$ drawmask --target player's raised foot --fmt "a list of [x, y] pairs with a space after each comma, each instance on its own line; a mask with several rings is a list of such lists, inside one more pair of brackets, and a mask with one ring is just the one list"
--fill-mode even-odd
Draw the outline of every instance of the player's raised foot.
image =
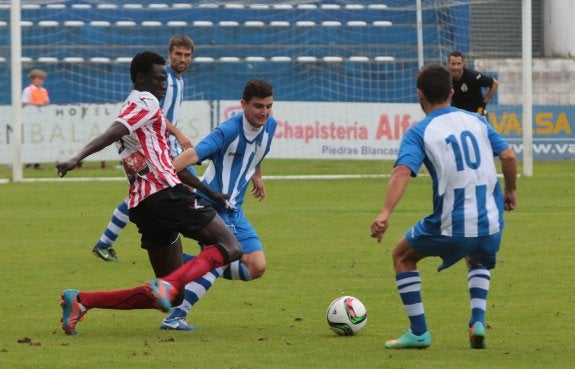
[[199, 329], [197, 328], [189, 325], [185, 319], [184, 317], [176, 317], [172, 318], [165, 318], [162, 323], [160, 327], [160, 329], [165, 330], [174, 330], [191, 331], [195, 331]]
[[429, 331], [426, 332], [420, 335], [416, 335], [411, 332], [411, 330], [408, 330], [400, 337], [394, 340], [390, 340], [385, 343], [385, 347], [391, 349], [423, 349], [428, 348], [431, 344], [432, 340]]
[[171, 308], [171, 300], [177, 295], [177, 290], [169, 283], [160, 279], [150, 279], [146, 284], [153, 299], [155, 300], [157, 308], [164, 312], [168, 312]]
[[486, 340], [486, 334], [484, 324], [480, 322], [475, 322], [469, 330], [469, 344], [470, 348], [475, 349], [487, 349]]
[[76, 326], [77, 322], [82, 320], [87, 311], [83, 305], [79, 303], [77, 297], [80, 291], [73, 289], [64, 290], [61, 294], [61, 298], [60, 305], [62, 308], [63, 313], [61, 321], [62, 327], [64, 331], [67, 335], [77, 335]]
[[115, 251], [112, 247], [101, 247], [97, 245], [93, 247], [92, 252], [97, 256], [105, 261], [118, 261], [118, 258]]

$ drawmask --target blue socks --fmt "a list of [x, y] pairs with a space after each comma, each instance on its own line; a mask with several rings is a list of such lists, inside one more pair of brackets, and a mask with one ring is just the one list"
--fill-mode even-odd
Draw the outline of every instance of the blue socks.
[[424, 333], [428, 330], [424, 313], [424, 309], [421, 296], [421, 280], [418, 270], [400, 273], [396, 275], [397, 288], [410, 321], [410, 328], [412, 333], [418, 336]]
[[487, 298], [490, 286], [490, 274], [489, 270], [481, 266], [479, 267], [469, 269], [468, 274], [468, 285], [470, 298], [471, 316], [469, 324], [470, 328], [477, 321], [484, 323], [485, 321], [485, 315], [487, 302]]
[[113, 212], [112, 217], [107, 226], [104, 232], [100, 237], [97, 246], [101, 248], [110, 248], [116, 240], [129, 221], [129, 213], [127, 199], [124, 199], [117, 207]]

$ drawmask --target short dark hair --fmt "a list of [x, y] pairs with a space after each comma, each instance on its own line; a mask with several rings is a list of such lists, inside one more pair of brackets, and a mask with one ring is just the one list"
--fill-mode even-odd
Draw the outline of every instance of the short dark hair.
[[165, 59], [159, 54], [155, 52], [151, 51], [143, 51], [143, 52], [136, 54], [133, 58], [131, 62], [130, 69], [130, 74], [132, 83], [136, 83], [136, 78], [138, 73], [147, 74], [151, 72], [153, 68], [153, 66], [157, 64], [162, 65], [166, 65]]
[[464, 56], [463, 55], [460, 51], [455, 50], [451, 52], [450, 53], [448, 57], [448, 59], [449, 61], [449, 58], [454, 57], [461, 57], [463, 61], [464, 60]]
[[427, 101], [431, 103], [441, 103], [447, 101], [452, 88], [452, 79], [449, 71], [443, 66], [439, 64], [432, 64], [422, 68], [417, 78], [417, 89], [421, 90]]
[[191, 49], [192, 53], [194, 52], [194, 43], [192, 39], [186, 35], [180, 34], [179, 34], [172, 37], [169, 42], [169, 52], [172, 52], [175, 47], [183, 47]]
[[275, 95], [274, 94], [272, 85], [266, 81], [262, 79], [251, 79], [246, 83], [244, 87], [242, 96], [242, 100], [248, 102], [254, 97], [263, 98]]

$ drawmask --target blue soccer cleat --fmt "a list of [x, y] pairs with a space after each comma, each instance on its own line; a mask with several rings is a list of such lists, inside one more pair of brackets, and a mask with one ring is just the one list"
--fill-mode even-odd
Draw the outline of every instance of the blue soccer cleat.
[[160, 329], [165, 330], [175, 330], [190, 331], [194, 331], [198, 330], [197, 328], [189, 325], [186, 321], [184, 317], [176, 317], [172, 318], [165, 318], [162, 323], [160, 327]]
[[428, 331], [420, 335], [416, 335], [411, 332], [411, 330], [408, 330], [400, 337], [394, 340], [390, 340], [385, 343], [385, 347], [391, 349], [409, 349], [413, 348], [420, 349], [424, 349], [430, 346], [432, 341], [430, 333]]
[[77, 301], [77, 297], [80, 291], [73, 289], [64, 290], [61, 294], [61, 298], [60, 305], [63, 311], [63, 315], [61, 321], [62, 327], [66, 335], [77, 335], [76, 326], [77, 322], [82, 320], [87, 311], [83, 305]]
[[469, 347], [473, 349], [487, 349], [486, 340], [486, 334], [484, 324], [481, 322], [475, 322], [469, 330]]
[[146, 284], [152, 296], [156, 303], [157, 308], [164, 312], [168, 312], [171, 308], [171, 300], [176, 296], [177, 292], [171, 284], [161, 279], [150, 279]]

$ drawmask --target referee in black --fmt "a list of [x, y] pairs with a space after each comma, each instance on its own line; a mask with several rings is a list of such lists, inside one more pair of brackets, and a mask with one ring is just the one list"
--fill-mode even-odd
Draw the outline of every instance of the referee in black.
[[[465, 67], [464, 58], [461, 52], [457, 51], [453, 51], [449, 54], [448, 63], [448, 68], [451, 74], [454, 94], [451, 100], [451, 106], [478, 113], [487, 116], [486, 106], [497, 90], [500, 83], [495, 78], [485, 75], [479, 72]], [[483, 96], [482, 88], [488, 88], [487, 93]]]

